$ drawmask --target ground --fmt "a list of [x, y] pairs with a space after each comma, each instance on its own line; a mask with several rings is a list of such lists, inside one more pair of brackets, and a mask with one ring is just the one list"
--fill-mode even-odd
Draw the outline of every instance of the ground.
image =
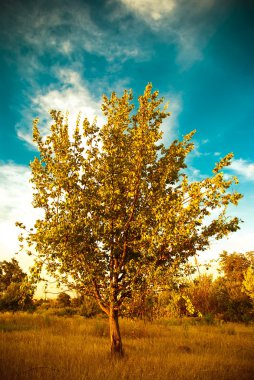
[[254, 326], [229, 323], [210, 325], [192, 320], [165, 320], [153, 322], [135, 321], [125, 319], [120, 321], [125, 354], [124, 359], [111, 360], [108, 332], [108, 321], [104, 318], [86, 319], [80, 316], [66, 317], [58, 317], [45, 314], [3, 313], [0, 317], [0, 378], [7, 380], [59, 380], [103, 380], [128, 380], [157, 380], [161, 379], [180, 380], [210, 379], [223, 380], [244, 380], [252, 379], [254, 374]]

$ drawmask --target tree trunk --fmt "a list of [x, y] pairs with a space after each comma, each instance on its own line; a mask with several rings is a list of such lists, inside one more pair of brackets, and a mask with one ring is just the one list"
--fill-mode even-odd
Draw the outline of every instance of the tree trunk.
[[110, 331], [111, 347], [111, 354], [115, 356], [116, 355], [123, 356], [123, 351], [121, 338], [119, 325], [118, 316], [118, 310], [114, 310], [113, 307], [110, 311], [109, 320]]

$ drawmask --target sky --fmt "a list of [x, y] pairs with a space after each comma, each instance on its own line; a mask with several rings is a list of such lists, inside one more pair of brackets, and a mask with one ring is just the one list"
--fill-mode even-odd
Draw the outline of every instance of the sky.
[[[37, 153], [32, 141], [32, 120], [39, 116], [42, 133], [47, 131], [49, 124], [49, 109], [55, 109], [70, 112], [70, 123], [74, 122], [79, 111], [91, 120], [97, 115], [99, 121], [101, 116], [100, 106], [102, 94], [108, 95], [114, 90], [120, 95], [123, 89], [133, 88], [134, 96], [140, 95], [149, 81], [168, 101], [171, 117], [164, 123], [164, 142], [167, 146], [176, 138], [181, 139], [187, 132], [197, 129], [194, 139], [196, 149], [188, 159], [188, 173], [193, 180], [199, 180], [211, 175], [215, 162], [231, 151], [235, 154], [232, 165], [224, 171], [226, 175], [237, 175], [241, 183], [233, 189], [245, 195], [238, 207], [229, 209], [229, 215], [239, 217], [243, 222], [240, 230], [229, 237], [212, 244], [209, 251], [202, 253], [202, 258], [209, 259], [216, 257], [224, 250], [242, 252], [254, 250], [254, 212], [254, 47], [254, 7], [251, 1], [221, 0], [63, 0], [2, 0], [0, 7], [0, 230], [0, 260], [9, 260], [18, 250], [17, 238], [19, 231], [15, 226], [15, 221], [21, 221], [30, 226], [39, 214], [31, 207], [32, 195], [29, 164]], [[18, 259], [25, 270], [30, 264], [25, 253], [19, 253]]]

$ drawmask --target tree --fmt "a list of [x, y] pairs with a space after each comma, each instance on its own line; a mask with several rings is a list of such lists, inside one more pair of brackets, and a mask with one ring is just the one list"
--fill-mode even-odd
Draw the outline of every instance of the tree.
[[224, 313], [225, 319], [236, 321], [240, 321], [248, 318], [252, 307], [250, 298], [247, 292], [244, 292], [244, 281], [246, 277], [246, 272], [253, 262], [253, 254], [249, 252], [245, 254], [234, 252], [229, 254], [225, 250], [220, 256], [220, 267], [225, 275], [220, 278], [220, 283], [224, 288], [224, 296], [227, 292], [228, 301], [223, 303]]
[[242, 289], [252, 300], [254, 303], [254, 251], [251, 251], [246, 253], [246, 256], [249, 263], [249, 266], [244, 274], [243, 287]]
[[251, 266], [249, 266], [244, 276], [243, 285], [243, 290], [252, 300], [254, 303], [254, 268]]
[[[230, 254], [226, 251], [223, 251], [220, 255], [220, 261], [219, 259], [220, 266], [222, 270], [224, 273], [225, 278], [231, 281], [241, 284], [244, 278], [244, 275], [251, 263], [251, 259], [249, 255], [247, 254], [240, 253], [234, 252]], [[240, 285], [239, 288], [241, 287]]]
[[20, 283], [25, 279], [26, 275], [22, 270], [19, 265], [18, 261], [12, 257], [11, 261], [4, 261], [0, 262], [0, 291], [2, 292], [6, 290], [11, 283]]
[[[125, 301], [144, 279], [155, 278], [154, 274], [158, 268], [167, 268], [177, 262], [184, 262], [198, 251], [203, 251], [209, 246], [210, 238], [219, 239], [238, 228], [239, 220], [235, 218], [227, 218], [225, 212], [229, 204], [237, 204], [241, 196], [237, 191], [229, 194], [228, 190], [236, 178], [225, 180], [221, 168], [229, 165], [233, 154], [229, 154], [216, 164], [212, 177], [190, 183], [183, 171], [186, 167], [185, 159], [195, 146], [190, 142], [194, 131], [184, 137], [182, 141], [174, 141], [168, 148], [163, 145], [160, 127], [164, 119], [169, 116], [157, 91], [152, 92], [152, 85], [148, 84], [143, 95], [138, 98], [139, 106], [134, 110], [132, 91], [125, 91], [120, 98], [113, 92], [110, 98], [103, 96], [102, 110], [107, 122], [100, 128], [95, 121], [91, 123], [85, 118], [81, 131], [79, 119], [74, 132], [70, 137], [68, 122], [60, 112], [51, 111], [53, 121], [48, 137], [41, 137], [38, 126], [38, 119], [34, 121], [33, 138], [41, 154], [31, 164], [34, 191], [33, 206], [44, 210], [44, 216], [36, 221], [33, 230], [27, 230], [21, 222], [17, 224], [24, 229], [21, 241], [25, 238], [28, 245], [37, 252], [33, 274], [37, 277], [43, 266], [51, 274], [79, 290], [95, 297], [100, 307], [109, 317], [111, 352], [122, 354], [122, 344], [118, 318]], [[220, 216], [212, 218], [212, 211], [221, 208]]]
[[186, 294], [189, 296], [192, 303], [196, 311], [203, 315], [207, 315], [213, 312], [213, 282], [212, 275], [204, 274], [200, 275], [191, 282], [186, 290]]
[[225, 282], [226, 280], [228, 290], [231, 298], [234, 299], [246, 298], [244, 293], [242, 291], [242, 286], [246, 272], [251, 263], [249, 256], [241, 253], [234, 252], [230, 254], [224, 250], [220, 255], [220, 266], [224, 274]]
[[57, 298], [58, 305], [61, 307], [67, 307], [71, 306], [71, 299], [70, 295], [64, 292], [63, 292], [59, 294]]
[[32, 306], [32, 302], [34, 291], [34, 287], [28, 282], [27, 275], [22, 271], [17, 260], [13, 259], [10, 262], [6, 261], [0, 262], [0, 310], [23, 310], [28, 308]]
[[98, 305], [98, 304], [94, 298], [93, 297], [85, 296], [81, 296], [81, 304], [79, 310], [80, 315], [85, 316], [83, 317], [89, 318], [93, 317], [103, 312], [101, 310]]

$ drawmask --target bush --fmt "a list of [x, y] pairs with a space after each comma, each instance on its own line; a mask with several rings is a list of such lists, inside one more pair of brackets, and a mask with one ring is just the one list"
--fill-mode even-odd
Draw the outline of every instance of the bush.
[[83, 296], [82, 299], [82, 304], [79, 311], [79, 314], [84, 317], [89, 318], [93, 317], [101, 313], [101, 311], [98, 305], [94, 299], [90, 297]]
[[60, 293], [57, 298], [57, 302], [60, 308], [61, 307], [67, 307], [71, 306], [71, 298], [69, 294], [62, 292], [64, 293]]

